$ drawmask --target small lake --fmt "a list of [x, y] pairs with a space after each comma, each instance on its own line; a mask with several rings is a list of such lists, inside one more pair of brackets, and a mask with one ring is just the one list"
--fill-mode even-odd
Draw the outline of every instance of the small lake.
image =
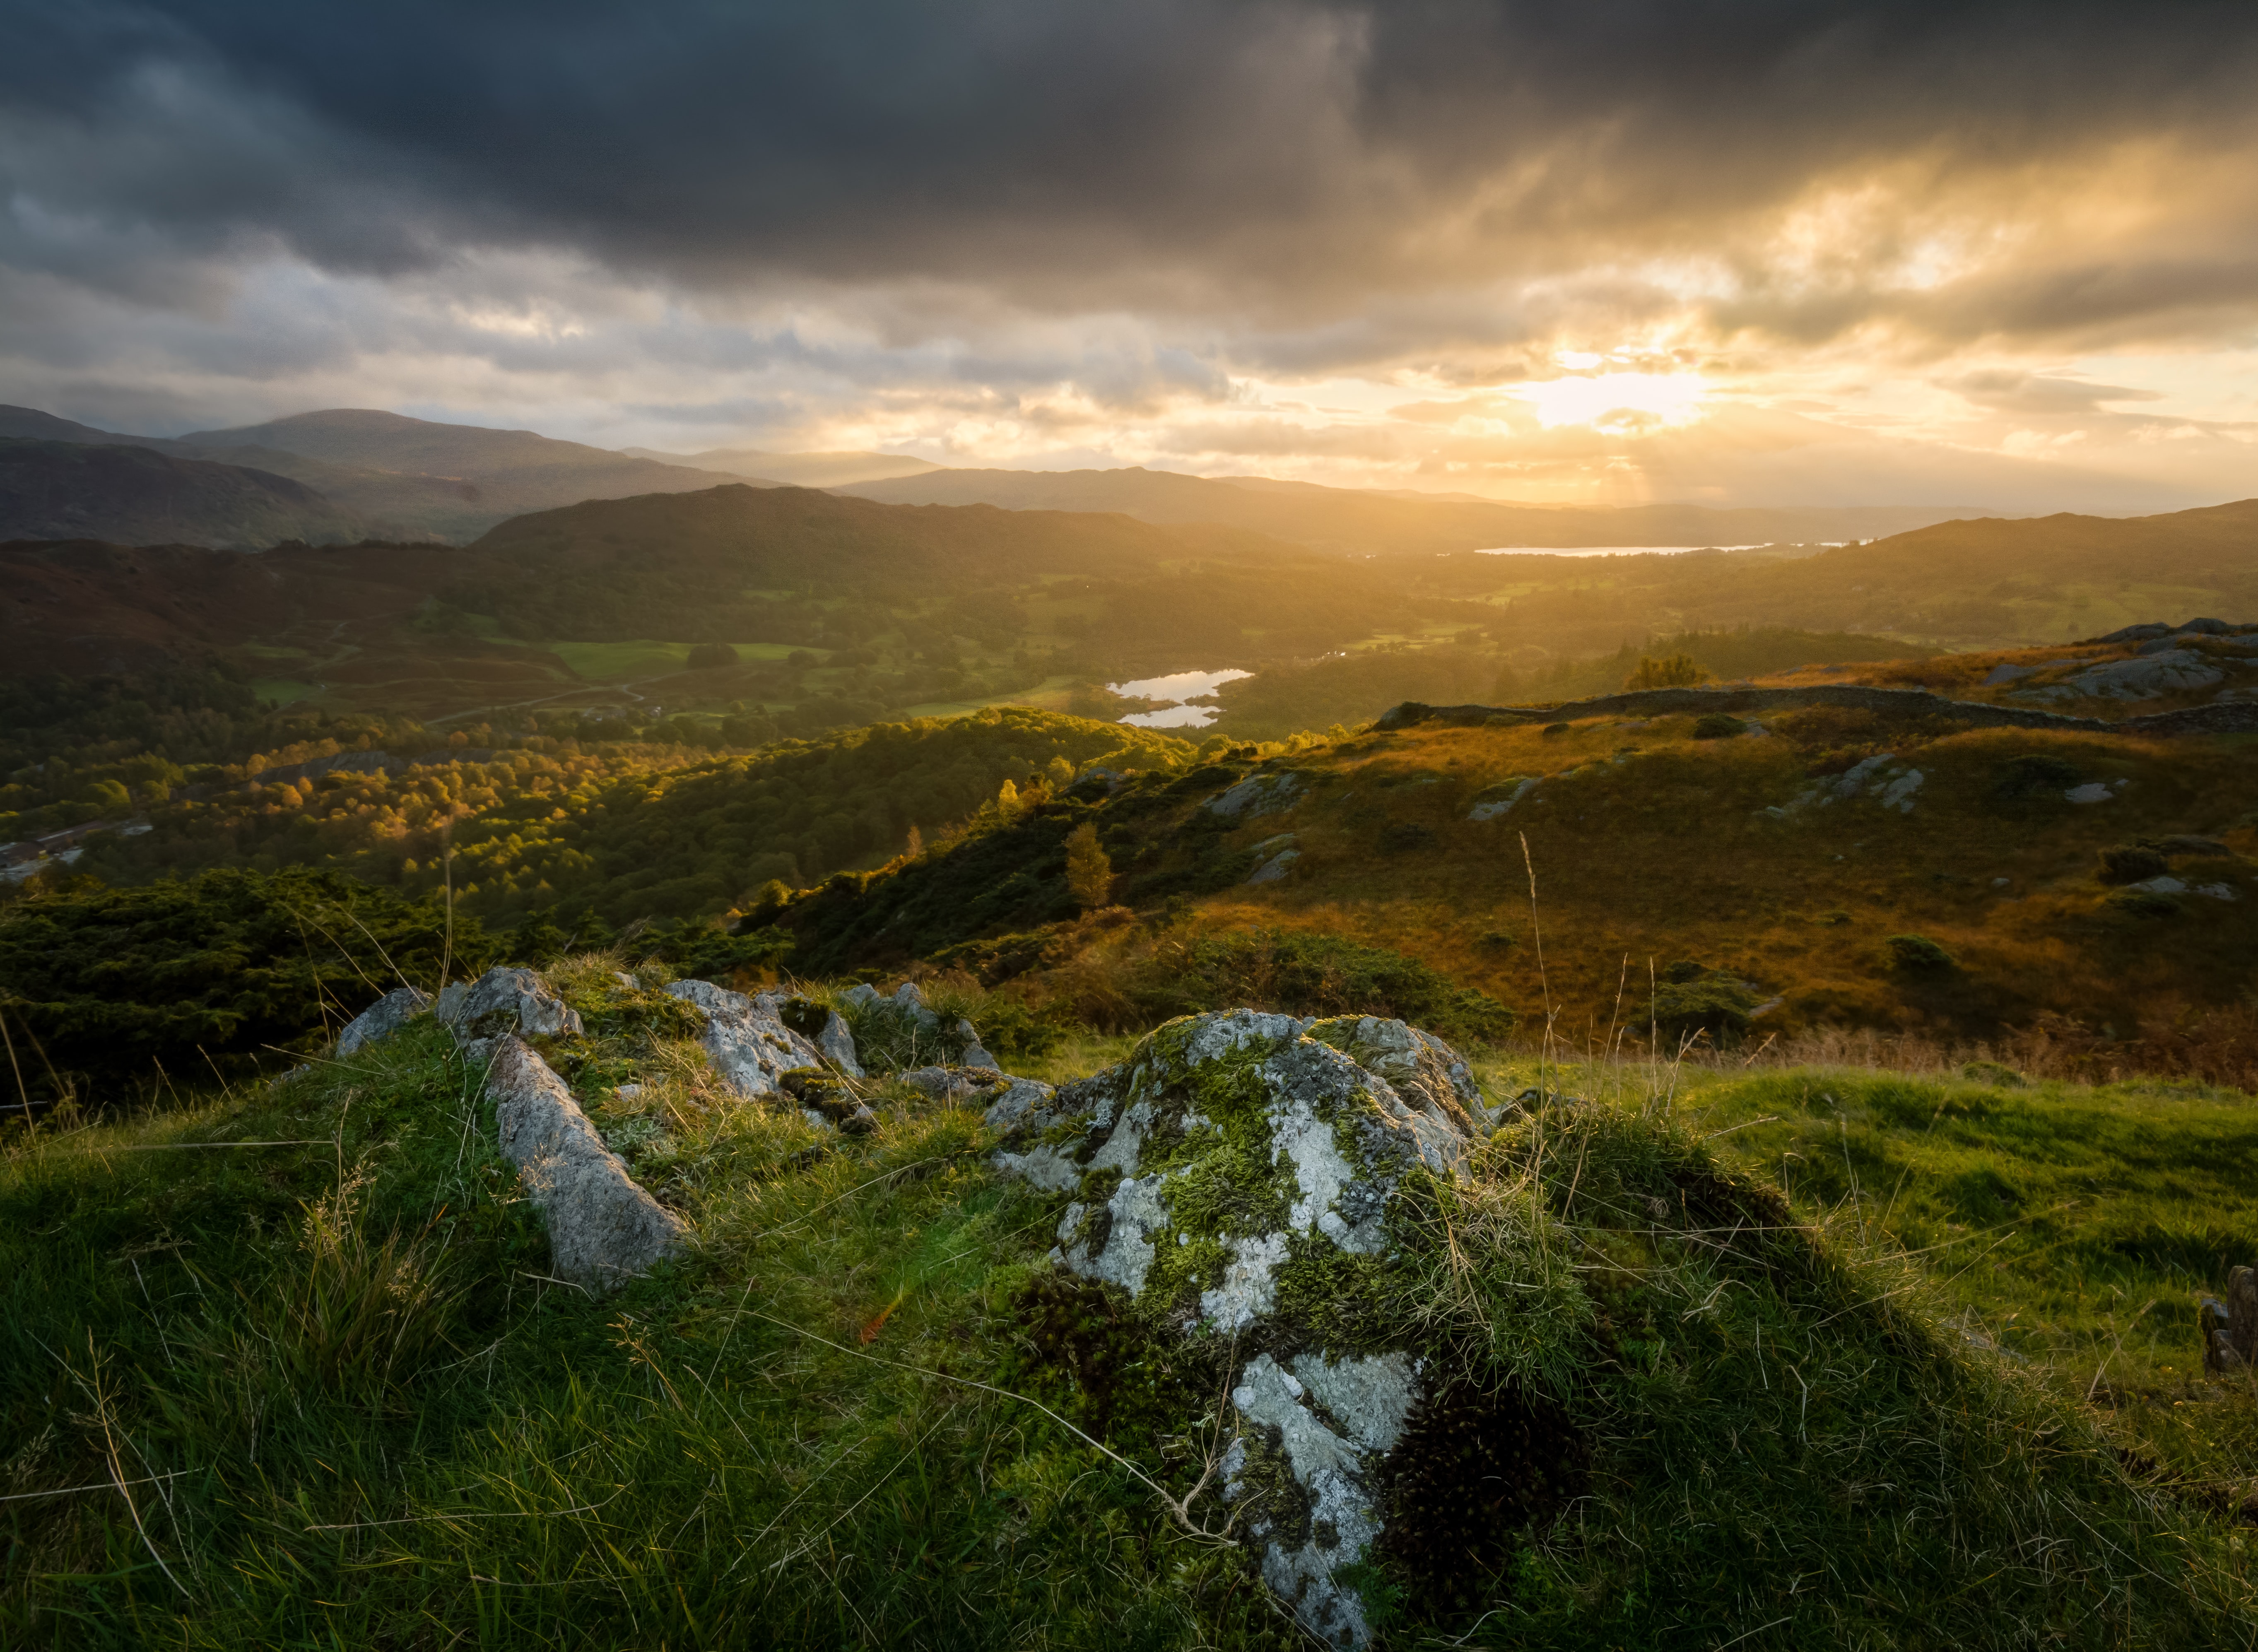
[[1189, 705], [1182, 702], [1212, 694], [1224, 684], [1249, 677], [1253, 674], [1244, 670], [1229, 670], [1181, 672], [1156, 677], [1107, 684], [1111, 692], [1129, 698], [1156, 699], [1176, 702], [1162, 709], [1133, 714], [1119, 720], [1125, 724], [1154, 728], [1194, 727], [1205, 726], [1219, 713], [1218, 706]]
[[1756, 545], [1691, 546], [1675, 546], [1557, 547], [1522, 546], [1477, 549], [1475, 555], [1544, 555], [1565, 557], [1594, 557], [1643, 555], [1674, 555], [1705, 549], [1731, 551], [1760, 549]]

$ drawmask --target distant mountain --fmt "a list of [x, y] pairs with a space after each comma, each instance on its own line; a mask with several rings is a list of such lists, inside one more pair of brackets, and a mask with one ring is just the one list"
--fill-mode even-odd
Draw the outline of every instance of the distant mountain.
[[[366, 514], [401, 521], [463, 541], [516, 514], [592, 500], [690, 491], [713, 486], [712, 473], [520, 431], [422, 421], [378, 410], [337, 409], [300, 415], [260, 425], [196, 432], [180, 439], [184, 446], [232, 451], [254, 447], [348, 470], [350, 476], [326, 471], [320, 484], [335, 500]], [[277, 458], [274, 468], [289, 471], [289, 463]]]
[[928, 474], [944, 467], [906, 457], [864, 451], [778, 453], [752, 449], [716, 449], [687, 457], [641, 447], [621, 450], [630, 456], [731, 475], [760, 483], [813, 487], [841, 487], [855, 484]]
[[1658, 505], [1614, 509], [1566, 508], [1431, 499], [1254, 478], [1208, 479], [1139, 468], [1050, 472], [959, 469], [834, 488], [838, 492], [893, 504], [993, 504], [1005, 508], [1119, 512], [1156, 523], [1215, 523], [1264, 534], [1317, 549], [1352, 553], [1433, 553], [1516, 546], [1553, 548], [1712, 545], [1836, 542], [1886, 535], [1977, 513], [1959, 507], [1797, 507], [1719, 509], [1691, 505]]
[[0, 436], [0, 540], [100, 539], [136, 543], [167, 543], [256, 550], [294, 538], [315, 544], [356, 542], [370, 536], [370, 524], [299, 481], [261, 469], [186, 457], [142, 446]]

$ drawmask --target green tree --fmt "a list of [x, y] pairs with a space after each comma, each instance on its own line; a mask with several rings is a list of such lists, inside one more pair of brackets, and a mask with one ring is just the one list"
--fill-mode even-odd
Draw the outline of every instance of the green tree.
[[1067, 854], [1066, 879], [1076, 902], [1085, 911], [1094, 911], [1107, 904], [1113, 875], [1110, 860], [1099, 841], [1095, 826], [1086, 822], [1069, 833], [1066, 840]]
[[1689, 654], [1679, 653], [1659, 659], [1643, 656], [1635, 670], [1625, 678], [1623, 686], [1628, 690], [1643, 690], [1696, 685], [1708, 679], [1710, 673]]

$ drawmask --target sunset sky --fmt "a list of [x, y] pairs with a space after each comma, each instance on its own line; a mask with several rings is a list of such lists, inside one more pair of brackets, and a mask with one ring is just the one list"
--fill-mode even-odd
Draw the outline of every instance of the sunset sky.
[[654, 448], [885, 449], [955, 465], [1159, 467], [1561, 502], [1930, 503], [2133, 512], [2258, 495], [2258, 5], [1584, 2], [1572, 4], [1022, 0], [885, 4], [240, 0], [0, 2], [0, 400], [160, 435], [343, 405]]

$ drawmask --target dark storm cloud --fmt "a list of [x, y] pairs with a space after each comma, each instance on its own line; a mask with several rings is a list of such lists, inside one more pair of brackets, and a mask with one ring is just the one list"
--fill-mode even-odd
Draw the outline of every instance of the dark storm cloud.
[[[0, 5], [0, 164], [17, 205], [0, 256], [117, 282], [173, 245], [207, 252], [274, 240], [330, 268], [387, 273], [442, 266], [464, 247], [571, 248], [631, 276], [723, 290], [749, 279], [960, 283], [1034, 308], [1129, 308], [1317, 326], [1385, 292], [1414, 293], [1496, 277], [1539, 278], [1604, 259], [1709, 253], [1737, 217], [1774, 210], [1820, 176], [1917, 160], [1946, 188], [2153, 134], [2202, 150], [2247, 144], [2258, 10], [2247, 4], [1985, 4], [1857, 5], [1771, 0], [1596, 0], [1548, 4], [1005, 0], [841, 5], [403, 0], [386, 4], [188, 0], [138, 5]], [[2247, 287], [2252, 250], [2233, 234], [2165, 269], [2036, 273], [2000, 291], [2010, 330], [2101, 323]], [[1751, 297], [1736, 321], [1828, 334], [1870, 310], [1855, 291], [1825, 300]], [[1939, 301], [1922, 323], [1964, 337], [2004, 323]]]

